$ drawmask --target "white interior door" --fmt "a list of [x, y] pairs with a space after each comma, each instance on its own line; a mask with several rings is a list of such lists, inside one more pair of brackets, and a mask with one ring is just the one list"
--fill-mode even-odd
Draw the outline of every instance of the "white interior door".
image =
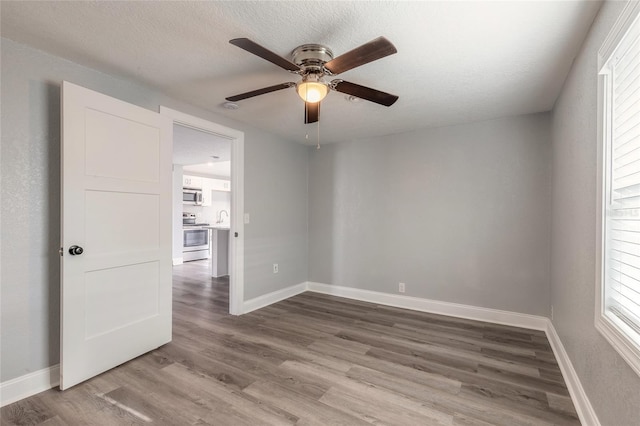
[[[171, 181], [172, 121], [164, 116], [64, 81], [62, 91], [62, 158], [61, 307], [61, 389], [65, 389], [171, 341]], [[82, 253], [70, 254], [72, 246], [82, 247]]]

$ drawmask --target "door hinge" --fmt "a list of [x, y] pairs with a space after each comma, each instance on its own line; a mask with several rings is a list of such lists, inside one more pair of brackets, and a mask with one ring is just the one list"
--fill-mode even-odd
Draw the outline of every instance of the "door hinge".
[[60, 256], [62, 257], [64, 253], [63, 247], [60, 247], [59, 252]]

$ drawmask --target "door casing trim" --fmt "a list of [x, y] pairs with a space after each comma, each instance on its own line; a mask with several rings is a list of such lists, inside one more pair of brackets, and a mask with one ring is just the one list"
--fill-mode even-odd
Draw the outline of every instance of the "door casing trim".
[[[244, 132], [221, 125], [208, 120], [187, 114], [164, 106], [160, 106], [159, 113], [172, 119], [173, 123], [210, 133], [231, 141], [231, 219], [230, 242], [230, 254], [229, 258], [230, 264], [229, 313], [233, 315], [239, 315], [243, 313], [244, 292], [244, 161]], [[238, 237], [234, 238], [234, 233], [238, 233]]]

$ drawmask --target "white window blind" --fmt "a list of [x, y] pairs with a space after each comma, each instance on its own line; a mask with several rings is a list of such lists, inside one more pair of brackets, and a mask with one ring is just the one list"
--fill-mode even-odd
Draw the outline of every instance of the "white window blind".
[[606, 158], [605, 193], [604, 271], [603, 308], [604, 312], [632, 342], [640, 346], [640, 24], [637, 18], [604, 66], [606, 72], [605, 109]]

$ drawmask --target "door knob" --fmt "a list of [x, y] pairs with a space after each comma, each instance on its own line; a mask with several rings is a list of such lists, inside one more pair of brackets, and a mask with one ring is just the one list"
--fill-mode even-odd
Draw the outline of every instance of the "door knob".
[[69, 253], [72, 255], [81, 255], [83, 252], [83, 248], [79, 246], [75, 245], [74, 245], [69, 248]]

